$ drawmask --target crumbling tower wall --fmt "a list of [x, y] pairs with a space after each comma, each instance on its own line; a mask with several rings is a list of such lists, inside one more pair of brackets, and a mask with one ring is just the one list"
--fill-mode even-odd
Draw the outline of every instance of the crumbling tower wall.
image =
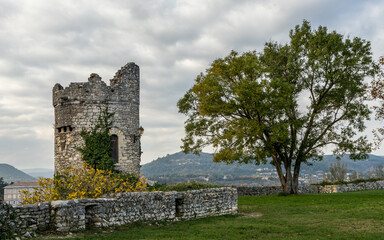
[[55, 112], [55, 141], [54, 145], [55, 171], [58, 172], [69, 166], [82, 166], [82, 158], [80, 152], [76, 149], [82, 145], [83, 141], [80, 132], [84, 129], [89, 130], [93, 127], [97, 121], [100, 112], [108, 106], [109, 112], [114, 113], [113, 122], [113, 126], [110, 133], [115, 163], [115, 170], [136, 175], [138, 175], [140, 170], [141, 149], [140, 136], [138, 132], [139, 126], [140, 81], [139, 70], [139, 66], [134, 63], [128, 63], [117, 71], [114, 78], [110, 80], [110, 87], [96, 74], [92, 73], [88, 79], [88, 82], [80, 82], [72, 83], [67, 87], [63, 88], [60, 84], [56, 84], [53, 88], [53, 104]]

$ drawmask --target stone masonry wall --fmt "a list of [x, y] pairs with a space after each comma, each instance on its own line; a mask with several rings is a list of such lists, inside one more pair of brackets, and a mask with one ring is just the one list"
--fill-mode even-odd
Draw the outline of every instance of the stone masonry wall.
[[[238, 191], [239, 196], [249, 196], [270, 195], [276, 195], [284, 190], [282, 188], [281, 186], [270, 186], [266, 187], [260, 186], [262, 187], [236, 187]], [[305, 194], [318, 193], [318, 188], [315, 186], [299, 186], [297, 191], [301, 194]]]
[[369, 182], [354, 184], [353, 183], [342, 185], [334, 185], [318, 186], [319, 192], [320, 193], [329, 193], [348, 192], [352, 191], [371, 190], [383, 190], [384, 188], [384, 181], [378, 181], [374, 182]]
[[182, 220], [205, 217], [208, 216], [214, 216], [226, 214], [233, 214], [237, 212], [237, 191], [233, 188], [218, 188], [214, 189], [194, 190], [191, 191], [179, 193], [175, 199], [176, 203], [176, 220]]
[[6, 222], [11, 225], [20, 230], [19, 236], [30, 236], [37, 232], [41, 232], [49, 229], [60, 232], [79, 231], [91, 226], [102, 227], [117, 226], [138, 221], [176, 221], [185, 220], [210, 216], [216, 216], [237, 213], [237, 189], [226, 187], [223, 188], [195, 190], [184, 192], [146, 192], [124, 193], [116, 194], [113, 198], [85, 199], [62, 201], [56, 201], [34, 204], [17, 206], [13, 208], [8, 205], [0, 204], [0, 211], [6, 206], [12, 210], [18, 216], [11, 219], [5, 214], [0, 215], [0, 228], [2, 222]]
[[108, 106], [109, 112], [114, 113], [113, 124], [110, 134], [117, 136], [118, 141], [118, 160], [115, 165], [115, 169], [127, 173], [138, 175], [140, 170], [140, 160], [141, 156], [139, 128], [139, 106], [140, 98], [139, 67], [134, 63], [128, 63], [120, 69], [110, 81], [110, 86], [101, 80], [101, 77], [94, 73], [91, 74], [87, 82], [80, 82], [72, 83], [64, 89], [60, 84], [56, 84], [53, 88], [53, 104], [55, 111], [55, 143], [54, 147], [55, 167], [55, 171], [60, 171], [69, 166], [80, 166], [82, 163], [81, 155], [77, 150], [83, 143], [80, 133], [83, 129], [90, 130], [96, 123], [101, 111]]
[[[345, 192], [365, 190], [377, 190], [384, 189], [384, 181], [378, 181], [374, 182], [367, 182], [355, 184], [352, 183], [343, 185], [333, 185], [319, 186], [315, 185], [303, 186], [299, 186], [298, 190], [299, 194], [305, 194], [328, 193], [332, 193]], [[236, 187], [238, 191], [238, 196], [250, 196], [271, 195], [276, 195], [284, 190], [279, 186], [272, 186], [270, 187]]]
[[0, 231], [6, 236], [1, 236], [0, 239], [12, 239], [8, 236], [14, 234], [18, 236], [29, 238], [33, 236], [35, 232], [40, 232], [48, 230], [51, 228], [52, 223], [50, 203], [37, 203], [39, 204], [21, 205], [16, 207], [6, 204], [0, 204]]

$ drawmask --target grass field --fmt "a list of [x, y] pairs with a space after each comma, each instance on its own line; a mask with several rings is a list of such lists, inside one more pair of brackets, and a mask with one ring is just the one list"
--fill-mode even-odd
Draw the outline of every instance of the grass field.
[[231, 216], [212, 217], [203, 219], [172, 223], [134, 224], [111, 229], [96, 229], [77, 234], [72, 239], [315, 239], [384, 239], [384, 191], [363, 191], [335, 194], [304, 195], [292, 196], [271, 196], [239, 197], [239, 215]]

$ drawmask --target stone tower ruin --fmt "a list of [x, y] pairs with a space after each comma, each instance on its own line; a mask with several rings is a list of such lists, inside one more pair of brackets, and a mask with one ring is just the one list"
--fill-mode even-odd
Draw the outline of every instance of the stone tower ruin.
[[90, 130], [95, 124], [101, 111], [108, 106], [109, 112], [114, 113], [113, 122], [113, 126], [110, 133], [111, 137], [111, 146], [113, 150], [112, 156], [115, 161], [115, 170], [136, 175], [140, 173], [141, 146], [140, 141], [139, 126], [139, 66], [134, 63], [128, 63], [120, 69], [110, 81], [110, 86], [103, 82], [98, 74], [92, 73], [88, 79], [88, 82], [80, 82], [72, 83], [64, 89], [60, 84], [56, 84], [53, 88], [53, 104], [55, 112], [55, 141], [54, 146], [55, 172], [59, 172], [69, 166], [73, 166], [78, 167], [82, 165], [82, 157], [77, 148], [84, 143], [80, 134], [83, 129]]

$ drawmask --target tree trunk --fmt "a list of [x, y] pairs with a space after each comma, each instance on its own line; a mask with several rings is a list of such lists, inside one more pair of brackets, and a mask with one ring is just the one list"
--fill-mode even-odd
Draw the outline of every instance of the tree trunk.
[[284, 192], [288, 194], [298, 194], [298, 180], [300, 167], [300, 163], [296, 163], [295, 165], [293, 174], [292, 174], [290, 165], [285, 167], [286, 172], [284, 174], [280, 164], [277, 165], [276, 168], [283, 191]]
[[295, 194], [298, 194], [298, 180], [300, 172], [301, 162], [301, 160], [300, 159], [296, 159], [294, 168], [293, 177], [293, 181], [292, 185], [295, 190]]
[[286, 180], [282, 185], [283, 192], [287, 193], [288, 194], [298, 194], [298, 179], [294, 179], [293, 177], [291, 178], [286, 178]]

